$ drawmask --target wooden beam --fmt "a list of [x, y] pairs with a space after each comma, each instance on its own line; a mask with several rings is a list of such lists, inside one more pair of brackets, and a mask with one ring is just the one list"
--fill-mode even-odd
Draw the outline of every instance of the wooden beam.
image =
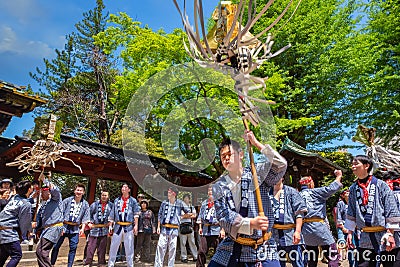
[[87, 188], [89, 195], [88, 193], [88, 198], [87, 202], [88, 201], [90, 205], [91, 204], [93, 203], [95, 199], [96, 189], [97, 181], [97, 177], [94, 176], [90, 176], [88, 180], [88, 188]]

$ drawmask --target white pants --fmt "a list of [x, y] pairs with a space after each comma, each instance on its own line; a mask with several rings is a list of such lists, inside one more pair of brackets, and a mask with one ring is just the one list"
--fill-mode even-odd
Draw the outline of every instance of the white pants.
[[173, 235], [166, 235], [161, 233], [159, 237], [157, 247], [155, 259], [155, 263], [154, 267], [162, 267], [164, 258], [167, 248], [168, 246], [168, 267], [173, 267], [174, 265], [176, 252], [177, 236]]
[[119, 235], [114, 232], [111, 242], [109, 254], [108, 267], [113, 267], [115, 263], [118, 250], [119, 246], [120, 246], [122, 237], [123, 237], [124, 243], [125, 252], [127, 264], [128, 267], [133, 267], [134, 249], [134, 236], [133, 231], [129, 231], [125, 233], [122, 229]]
[[195, 259], [197, 259], [197, 248], [195, 244], [194, 231], [191, 232], [193, 233], [185, 235], [179, 234], [180, 241], [181, 255], [181, 259], [183, 260], [187, 259], [187, 254], [186, 243], [189, 242], [189, 246], [191, 251], [194, 258]]

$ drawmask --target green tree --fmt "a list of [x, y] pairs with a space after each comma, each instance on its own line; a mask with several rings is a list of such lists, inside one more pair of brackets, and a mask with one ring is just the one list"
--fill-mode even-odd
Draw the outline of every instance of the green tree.
[[31, 73], [31, 77], [47, 90], [50, 100], [44, 111], [48, 113], [54, 113], [65, 122], [64, 132], [103, 143], [108, 143], [112, 134], [118, 126], [120, 113], [118, 109], [118, 104], [115, 100], [114, 88], [110, 88], [118, 72], [115, 67], [112, 56], [105, 54], [100, 46], [94, 44], [93, 36], [105, 30], [108, 13], [104, 14], [105, 7], [102, 0], [96, 0], [97, 5], [93, 10], [83, 13], [83, 19], [75, 25], [77, 31], [67, 36], [67, 43], [63, 51], [56, 50], [57, 57], [52, 60], [44, 59], [45, 67], [44, 72], [37, 68], [36, 73]]
[[[295, 8], [294, 4], [282, 21], [276, 26], [272, 32], [275, 37], [274, 49], [278, 49], [290, 43], [292, 47], [282, 54], [263, 65], [257, 72], [256, 75], [274, 77], [274, 73], [282, 76], [285, 86], [280, 88], [270, 97], [278, 103], [272, 108], [275, 115], [280, 135], [287, 135], [294, 141], [303, 146], [310, 145], [324, 145], [334, 139], [346, 136], [345, 126], [353, 126], [355, 117], [348, 108], [347, 95], [362, 67], [363, 59], [368, 56], [363, 39], [356, 30], [357, 19], [353, 17], [357, 6], [353, 1], [327, 0], [329, 1], [313, 0], [309, 1], [303, 1], [292, 18], [288, 21], [290, 14]], [[255, 25], [254, 32], [260, 32], [273, 21], [286, 5], [287, 1], [273, 3], [267, 15]], [[268, 1], [261, 1], [258, 5], [262, 7]], [[365, 53], [362, 57], [357, 57]]]
[[359, 124], [363, 124], [369, 127], [375, 127], [377, 130], [377, 136], [381, 138], [385, 145], [389, 145], [396, 150], [400, 148], [399, 130], [400, 112], [400, 23], [400, 6], [398, 2], [390, 0], [388, 1], [370, 1], [365, 4], [365, 11], [368, 16], [365, 20], [365, 26], [361, 29], [369, 38], [368, 53], [373, 60], [371, 66], [367, 71], [360, 73], [360, 86], [352, 88], [351, 95], [351, 108], [359, 119]]

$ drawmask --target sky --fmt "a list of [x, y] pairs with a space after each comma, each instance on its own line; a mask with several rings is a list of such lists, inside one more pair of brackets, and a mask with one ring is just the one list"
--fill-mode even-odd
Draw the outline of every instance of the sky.
[[[44, 71], [43, 57], [52, 60], [55, 56], [55, 49], [63, 50], [65, 42], [65, 36], [75, 31], [75, 24], [83, 19], [83, 13], [94, 8], [96, 4], [96, 0], [0, 0], [0, 9], [3, 13], [0, 17], [0, 80], [20, 86], [31, 85], [34, 91], [38, 91], [38, 84], [29, 76], [29, 72], [34, 72], [37, 67]], [[154, 30], [163, 29], [167, 32], [171, 32], [174, 28], [182, 28], [182, 23], [178, 12], [172, 0], [104, 0], [105, 8], [111, 15], [120, 12], [126, 12], [130, 17], [147, 25]], [[24, 114], [22, 118], [14, 117], [11, 121], [3, 136], [12, 138], [16, 135], [21, 135], [23, 130], [33, 128], [33, 113]], [[219, 1], [215, 0], [204, 0], [203, 4], [205, 16], [209, 16]], [[340, 143], [355, 145], [351, 141], [346, 140]], [[351, 153], [365, 154], [361, 151], [357, 150]], [[189, 6], [193, 0], [187, 0]], [[188, 7], [188, 14], [193, 14]], [[178, 0], [180, 4], [184, 0]]]
[[[55, 58], [55, 49], [63, 50], [65, 43], [65, 36], [75, 31], [75, 24], [82, 20], [84, 12], [93, 9], [96, 5], [96, 0], [0, 0], [0, 9], [3, 13], [0, 17], [0, 80], [22, 86], [31, 85], [34, 91], [38, 91], [38, 84], [29, 76], [29, 72], [34, 72], [37, 67], [44, 71], [43, 58], [50, 59]], [[126, 12], [130, 17], [147, 25], [154, 30], [163, 29], [167, 32], [171, 32], [174, 28], [183, 28], [180, 16], [172, 0], [104, 0], [105, 8], [111, 15], [120, 12]], [[12, 137], [22, 134], [23, 129], [29, 129], [34, 126], [32, 113], [27, 113], [22, 118], [14, 117], [2, 136]], [[210, 14], [219, 1], [214, 0], [205, 0], [204, 5], [205, 14]], [[189, 5], [194, 1], [188, 0]], [[179, 0], [179, 4], [184, 2]]]

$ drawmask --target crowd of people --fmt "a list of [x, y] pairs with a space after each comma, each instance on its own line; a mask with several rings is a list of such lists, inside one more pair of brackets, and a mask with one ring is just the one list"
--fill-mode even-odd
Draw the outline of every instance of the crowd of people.
[[[0, 267], [9, 259], [7, 266], [17, 266], [22, 256], [21, 244], [35, 232], [37, 262], [40, 267], [57, 266], [58, 251], [67, 237], [69, 243], [68, 266], [73, 266], [80, 236], [87, 235], [83, 266], [92, 266], [94, 255], [97, 249], [97, 265], [114, 267], [118, 255], [124, 252], [127, 266], [142, 262], [153, 262], [155, 267], [162, 267], [168, 252], [167, 266], [174, 266], [179, 238], [180, 261], [187, 264], [189, 251], [196, 266], [255, 266], [284, 267], [289, 262], [295, 267], [316, 267], [322, 256], [330, 267], [337, 267], [346, 259], [351, 267], [379, 266], [392, 267], [400, 266], [400, 187], [398, 173], [386, 172], [377, 177], [372, 175], [373, 161], [365, 155], [355, 156], [352, 162], [352, 170], [357, 179], [348, 189], [342, 190], [342, 170], [334, 170], [335, 180], [327, 186], [315, 187], [312, 176], [302, 176], [299, 190], [284, 184], [287, 162], [276, 150], [259, 142], [251, 131], [246, 131], [244, 136], [246, 142], [255, 147], [265, 156], [265, 161], [252, 166], [243, 166], [244, 152], [238, 142], [226, 138], [219, 146], [219, 155], [226, 172], [208, 187], [208, 196], [197, 210], [191, 203], [191, 194], [184, 194], [180, 200], [176, 186], [169, 187], [167, 199], [162, 202], [157, 214], [149, 208], [149, 201], [143, 193], [134, 198], [131, 194], [132, 186], [128, 183], [122, 183], [120, 194], [114, 201], [110, 201], [109, 192], [103, 190], [98, 200], [89, 205], [85, 198], [85, 185], [77, 183], [72, 197], [62, 198], [59, 188], [51, 182], [50, 174], [44, 180], [41, 187], [28, 181], [21, 181], [14, 186], [11, 179], [3, 179], [0, 183]], [[334, 213], [337, 235], [335, 239], [327, 219], [327, 200], [340, 190], [341, 194]], [[153, 235], [159, 235], [154, 259], [151, 258], [151, 240]], [[111, 236], [108, 263], [106, 259], [107, 239]], [[207, 258], [210, 247], [214, 250], [211, 260]], [[258, 175], [256, 182], [253, 178], [253, 167]], [[120, 250], [122, 241], [124, 250]]]

